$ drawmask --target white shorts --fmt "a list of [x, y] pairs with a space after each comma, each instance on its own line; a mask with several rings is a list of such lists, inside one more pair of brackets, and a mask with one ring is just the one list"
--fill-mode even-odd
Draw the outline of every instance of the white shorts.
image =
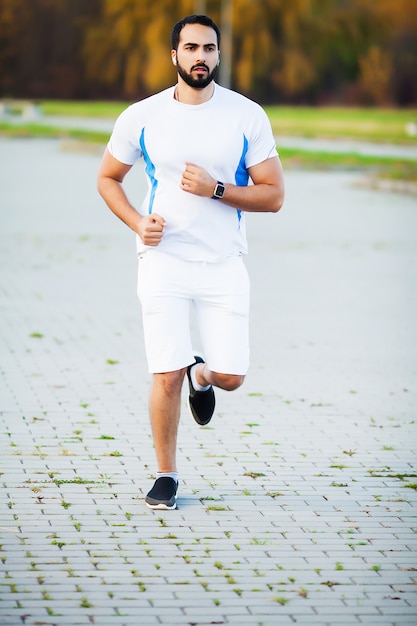
[[242, 257], [237, 256], [220, 263], [185, 261], [172, 255], [152, 249], [140, 256], [138, 272], [138, 294], [142, 309], [145, 345], [149, 371], [155, 373], [175, 371], [188, 366], [195, 361], [190, 329], [190, 314], [191, 304], [195, 309], [197, 322], [203, 349], [203, 357], [212, 371], [225, 374], [246, 375], [249, 364], [249, 277]]

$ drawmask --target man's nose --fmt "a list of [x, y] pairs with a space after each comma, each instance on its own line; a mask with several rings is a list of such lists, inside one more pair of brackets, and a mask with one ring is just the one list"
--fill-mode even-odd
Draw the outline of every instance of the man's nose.
[[197, 52], [197, 62], [205, 62], [206, 58], [206, 55], [204, 49], [199, 49]]

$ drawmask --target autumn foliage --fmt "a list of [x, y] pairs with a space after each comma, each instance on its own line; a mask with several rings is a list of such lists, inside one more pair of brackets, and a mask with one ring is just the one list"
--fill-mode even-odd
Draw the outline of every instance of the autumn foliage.
[[[417, 104], [417, 0], [233, 0], [232, 63], [232, 87], [264, 103], [331, 103], [412, 106]], [[0, 0], [0, 97], [91, 99], [105, 98], [131, 100], [146, 96], [173, 83], [175, 75], [170, 59], [170, 31], [173, 23], [185, 15], [195, 12], [196, 3], [192, 0], [29, 0]], [[221, 0], [206, 0], [206, 12], [221, 25]]]

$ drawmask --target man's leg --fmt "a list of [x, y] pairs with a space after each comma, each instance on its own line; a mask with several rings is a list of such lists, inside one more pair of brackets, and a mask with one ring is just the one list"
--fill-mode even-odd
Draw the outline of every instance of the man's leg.
[[202, 287], [194, 301], [203, 348], [204, 359], [195, 355], [196, 363], [190, 366], [187, 371], [190, 386], [189, 403], [191, 412], [196, 422], [202, 426], [209, 423], [214, 412], [215, 402], [213, 387], [229, 391], [237, 390], [243, 383], [249, 364], [249, 281], [247, 271], [241, 258], [235, 257], [222, 263], [201, 265], [201, 275], [199, 283]]
[[176, 464], [176, 458], [177, 436], [180, 414], [181, 396], [181, 391], [186, 368], [172, 372], [154, 374], [150, 394], [150, 414], [154, 443], [158, 466], [158, 471], [164, 473], [177, 471]]
[[176, 495], [178, 484], [176, 461], [177, 434], [180, 415], [181, 391], [187, 367], [193, 360], [193, 353], [189, 325], [190, 297], [189, 290], [190, 278], [189, 273], [194, 267], [172, 255], [153, 250], [143, 255], [139, 260], [138, 293], [142, 307], [144, 338], [149, 371], [153, 374], [150, 396], [149, 409], [157, 463], [157, 472], [155, 484], [145, 498], [146, 503], [149, 507], [171, 509], [176, 507]]
[[158, 467], [157, 477], [153, 487], [146, 496], [145, 501], [148, 507], [155, 509], [176, 509], [176, 497], [178, 486], [178, 479], [176, 463], [177, 434], [180, 415], [181, 391], [186, 368], [171, 372], [154, 374], [150, 394], [150, 412], [151, 422]]
[[189, 385], [189, 395], [188, 402], [190, 411], [197, 424], [204, 426], [209, 423], [214, 413], [215, 407], [215, 396], [213, 386], [225, 390], [232, 391], [240, 387], [244, 380], [244, 375], [236, 374], [224, 374], [212, 371], [200, 356], [195, 356], [195, 363], [191, 365], [187, 368], [187, 374]]
[[197, 363], [195, 366], [195, 370], [197, 382], [203, 387], [209, 385], [220, 388], [227, 391], [232, 391], [238, 389], [243, 384], [245, 377], [244, 375], [225, 374], [211, 371], [208, 367], [206, 363]]
[[250, 287], [248, 273], [241, 257], [235, 257], [222, 263], [208, 264], [201, 268], [202, 272], [200, 282], [204, 287], [195, 302], [198, 324], [202, 341], [204, 361], [193, 366], [190, 375], [203, 388], [208, 385], [231, 391], [238, 389], [243, 384], [249, 365], [249, 305]]

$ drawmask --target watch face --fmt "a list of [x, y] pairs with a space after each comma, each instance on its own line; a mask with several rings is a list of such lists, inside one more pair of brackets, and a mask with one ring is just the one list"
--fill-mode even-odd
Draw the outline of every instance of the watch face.
[[214, 192], [214, 197], [217, 198], [222, 198], [224, 194], [225, 190], [225, 188], [223, 184], [219, 182], [216, 186]]

